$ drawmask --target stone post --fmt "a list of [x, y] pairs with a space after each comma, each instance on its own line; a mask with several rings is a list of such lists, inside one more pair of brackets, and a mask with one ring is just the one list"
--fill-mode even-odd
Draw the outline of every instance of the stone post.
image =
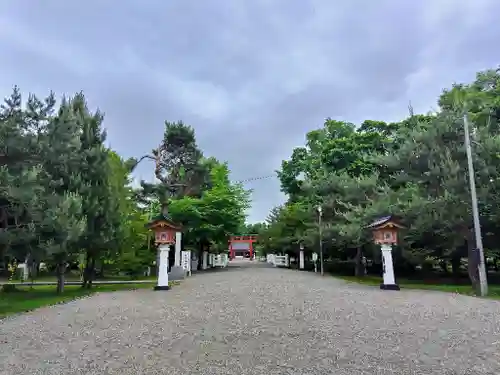
[[181, 249], [182, 233], [180, 232], [176, 232], [175, 239], [175, 257], [174, 266], [181, 266]]
[[169, 278], [168, 273], [169, 259], [169, 255], [170, 245], [166, 244], [160, 244], [159, 247], [159, 261], [157, 266], [158, 268], [158, 281], [157, 286], [155, 286], [154, 290], [166, 290], [170, 289], [169, 286]]
[[400, 290], [399, 286], [395, 283], [395, 279], [393, 263], [392, 252], [392, 245], [388, 244], [382, 244], [381, 247], [383, 267], [383, 284], [380, 285], [380, 288], [386, 290]]
[[183, 272], [189, 276], [191, 276], [191, 264], [192, 266], [191, 259], [191, 251], [189, 250], [184, 250], [186, 251], [182, 251], [182, 266]]
[[182, 233], [180, 232], [176, 232], [175, 237], [175, 244], [174, 263], [170, 271], [170, 276], [171, 280], [182, 280], [185, 276], [185, 272], [181, 264], [181, 251]]
[[208, 268], [208, 251], [203, 251], [202, 256], [202, 269], [205, 270]]
[[302, 250], [300, 250], [299, 257], [299, 269], [303, 270], [305, 268], [304, 263], [304, 251]]

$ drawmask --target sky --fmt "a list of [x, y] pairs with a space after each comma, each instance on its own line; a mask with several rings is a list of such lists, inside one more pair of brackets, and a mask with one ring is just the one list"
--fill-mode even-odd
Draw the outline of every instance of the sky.
[[[471, 82], [477, 71], [498, 67], [500, 60], [500, 25], [494, 17], [500, 13], [500, 1], [496, 0], [110, 0], [69, 1], [65, 0], [24, 1], [0, 0], [0, 94], [8, 96], [14, 85], [41, 96], [52, 90], [59, 96], [84, 91], [91, 108], [99, 108], [104, 112], [109, 144], [124, 157], [139, 157], [151, 151], [161, 141], [165, 121], [181, 121], [195, 128], [198, 142], [205, 154], [228, 162], [235, 181], [274, 174], [283, 159], [289, 158], [294, 147], [303, 145], [306, 132], [321, 127], [326, 117], [360, 124], [365, 119], [392, 121], [403, 119], [407, 114], [410, 100], [416, 113], [436, 109], [436, 100], [442, 89], [456, 82]], [[272, 207], [285, 201], [276, 177], [246, 182], [246, 187], [252, 189], [253, 206], [249, 213], [249, 222], [263, 221]], [[145, 162], [136, 169], [135, 178], [151, 180], [154, 166]]]

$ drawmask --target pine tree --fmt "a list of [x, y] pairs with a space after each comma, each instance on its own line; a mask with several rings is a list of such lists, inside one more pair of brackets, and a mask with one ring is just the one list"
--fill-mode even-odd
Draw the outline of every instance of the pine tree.
[[102, 129], [103, 116], [98, 110], [94, 113], [89, 111], [84, 95], [80, 93], [74, 97], [71, 103], [72, 110], [80, 125], [80, 136], [81, 148], [79, 152], [83, 157], [80, 167], [80, 175], [84, 190], [82, 190], [82, 209], [86, 219], [85, 233], [81, 242], [81, 248], [85, 249], [86, 259], [83, 286], [90, 288], [94, 277], [96, 264], [115, 237], [116, 220], [112, 220], [109, 215], [116, 215], [113, 194], [109, 179], [111, 174], [108, 151], [104, 144], [106, 137], [106, 132]]
[[164, 138], [160, 146], [157, 150], [153, 150], [152, 155], [147, 157], [155, 160], [156, 165], [155, 170], [155, 177], [161, 182], [158, 184], [150, 184], [142, 181], [142, 199], [146, 201], [148, 197], [154, 196], [161, 202], [162, 212], [166, 213], [169, 199], [179, 199], [185, 196], [201, 197], [202, 191], [210, 187], [210, 163], [204, 163], [203, 153], [199, 148], [197, 144], [194, 130], [191, 126], [185, 125], [183, 122], [171, 123], [166, 120], [165, 125]]
[[51, 112], [54, 105], [54, 97], [50, 94], [43, 103], [33, 96], [29, 98], [26, 111], [22, 106], [22, 98], [19, 88], [15, 87], [10, 97], [6, 98], [4, 104], [0, 106], [0, 252], [12, 259], [23, 261], [29, 258], [42, 257], [37, 251], [41, 249], [38, 245], [39, 233], [43, 219], [45, 204], [45, 190], [41, 173], [41, 163], [42, 157], [39, 139], [43, 133], [43, 126]]
[[79, 254], [79, 241], [84, 229], [86, 218], [82, 211], [82, 199], [81, 194], [86, 190], [80, 174], [82, 160], [80, 135], [81, 131], [77, 117], [72, 113], [71, 102], [64, 99], [61, 104], [57, 116], [52, 117], [45, 129], [42, 145], [44, 150], [43, 167], [44, 184], [47, 190], [45, 215], [43, 224], [42, 237], [44, 241], [48, 257], [56, 266], [58, 281], [58, 292], [62, 292], [64, 288], [64, 276], [67, 262]]

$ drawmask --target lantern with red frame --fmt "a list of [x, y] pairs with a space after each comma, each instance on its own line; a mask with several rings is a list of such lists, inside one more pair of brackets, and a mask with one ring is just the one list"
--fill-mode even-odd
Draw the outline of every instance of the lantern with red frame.
[[395, 217], [391, 216], [387, 216], [379, 219], [375, 221], [371, 224], [366, 227], [371, 229], [373, 233], [373, 239], [376, 244], [385, 245], [392, 245], [397, 244], [398, 240], [398, 230], [404, 228]]
[[176, 238], [176, 232], [181, 231], [181, 226], [175, 223], [166, 215], [160, 214], [152, 219], [152, 221], [147, 224], [146, 223], [146, 227], [154, 232], [155, 236], [155, 245], [168, 244], [175, 244]]

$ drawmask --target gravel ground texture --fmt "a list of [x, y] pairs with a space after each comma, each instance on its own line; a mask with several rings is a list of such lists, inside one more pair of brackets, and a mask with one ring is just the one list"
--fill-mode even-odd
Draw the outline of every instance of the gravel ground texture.
[[152, 291], [144, 290], [100, 294], [63, 305], [45, 308], [0, 321], [0, 374], [118, 374], [122, 375], [167, 374], [303, 374], [423, 374], [500, 374], [500, 303], [495, 301], [429, 291], [385, 291], [299, 271], [269, 268], [257, 263], [241, 261], [225, 270], [195, 275], [169, 291]]

